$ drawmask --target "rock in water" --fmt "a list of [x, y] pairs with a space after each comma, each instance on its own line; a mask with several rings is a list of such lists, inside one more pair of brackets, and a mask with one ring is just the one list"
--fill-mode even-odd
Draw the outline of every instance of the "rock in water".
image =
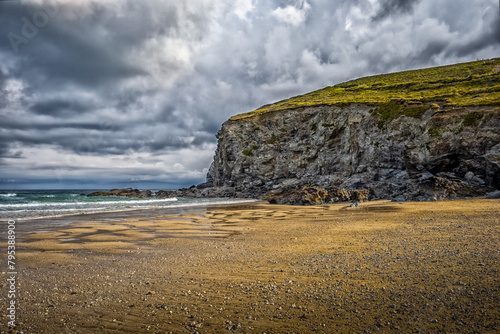
[[133, 198], [148, 198], [152, 196], [152, 192], [149, 190], [145, 190], [141, 191], [137, 189], [129, 188], [125, 188], [127, 189], [113, 189], [107, 192], [101, 191], [94, 192], [86, 196], [92, 197], [95, 196], [121, 196]]

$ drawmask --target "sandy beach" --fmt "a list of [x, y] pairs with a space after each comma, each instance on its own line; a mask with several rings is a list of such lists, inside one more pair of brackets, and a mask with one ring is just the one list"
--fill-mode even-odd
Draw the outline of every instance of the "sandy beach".
[[[272, 205], [261, 203], [204, 208], [182, 213], [164, 213], [138, 212], [129, 216], [104, 215], [71, 217], [72, 223], [25, 229], [17, 237], [18, 250], [17, 325], [14, 331], [7, 329], [6, 307], [7, 281], [2, 279], [2, 313], [1, 332], [50, 333], [337, 333], [499, 333], [500, 327], [500, 200], [475, 199], [418, 203], [368, 202], [355, 209], [343, 204], [302, 207]], [[8, 245], [3, 238], [0, 247], [6, 250]]]

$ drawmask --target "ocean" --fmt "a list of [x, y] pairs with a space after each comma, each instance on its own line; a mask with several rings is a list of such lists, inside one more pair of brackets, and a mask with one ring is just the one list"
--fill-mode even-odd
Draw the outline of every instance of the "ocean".
[[93, 214], [98, 213], [121, 212], [151, 209], [186, 208], [204, 206], [242, 203], [251, 202], [255, 200], [243, 199], [217, 198], [205, 198], [201, 199], [189, 198], [174, 198], [160, 199], [154, 198], [140, 199], [112, 196], [100, 197], [102, 196], [88, 197], [86, 195], [97, 190], [73, 190], [0, 190], [0, 220], [19, 220], [65, 216], [81, 214]]

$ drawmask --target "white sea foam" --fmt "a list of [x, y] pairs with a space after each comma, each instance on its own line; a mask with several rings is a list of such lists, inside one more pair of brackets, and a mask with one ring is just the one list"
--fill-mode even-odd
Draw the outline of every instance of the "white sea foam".
[[45, 208], [56, 207], [81, 206], [107, 206], [112, 205], [119, 206], [123, 205], [124, 206], [137, 204], [141, 204], [146, 205], [152, 203], [166, 203], [173, 202], [177, 201], [177, 198], [169, 198], [165, 199], [158, 199], [150, 200], [152, 199], [136, 200], [127, 200], [105, 201], [91, 201], [85, 202], [81, 201], [63, 202], [35, 202], [19, 204], [0, 204], [0, 210], [3, 208], [28, 208], [41, 207]]
[[9, 193], [5, 194], [0, 194], [0, 197], [15, 197], [18, 195], [15, 193]]
[[194, 207], [243, 203], [257, 201], [252, 199], [205, 198], [199, 199], [190, 198], [142, 199], [127, 199], [121, 198], [113, 200], [96, 201], [87, 197], [85, 202], [84, 200], [77, 201], [32, 201], [28, 203], [18, 203], [14, 202], [6, 204], [0, 204], [0, 219], [19, 219], [23, 220], [30, 219], [56, 217], [83, 214], [112, 213], [124, 212], [137, 210], [189, 208]]

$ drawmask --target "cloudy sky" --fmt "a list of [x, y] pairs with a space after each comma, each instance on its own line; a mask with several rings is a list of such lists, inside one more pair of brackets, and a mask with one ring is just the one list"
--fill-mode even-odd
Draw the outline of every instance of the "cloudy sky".
[[233, 115], [249, 111], [268, 103], [366, 75], [496, 57], [500, 56], [499, 2], [495, 0], [154, 0], [25, 0], [0, 2], [0, 188], [107, 188], [132, 186], [142, 188], [166, 189], [203, 182], [216, 147], [215, 135], [223, 122]]

